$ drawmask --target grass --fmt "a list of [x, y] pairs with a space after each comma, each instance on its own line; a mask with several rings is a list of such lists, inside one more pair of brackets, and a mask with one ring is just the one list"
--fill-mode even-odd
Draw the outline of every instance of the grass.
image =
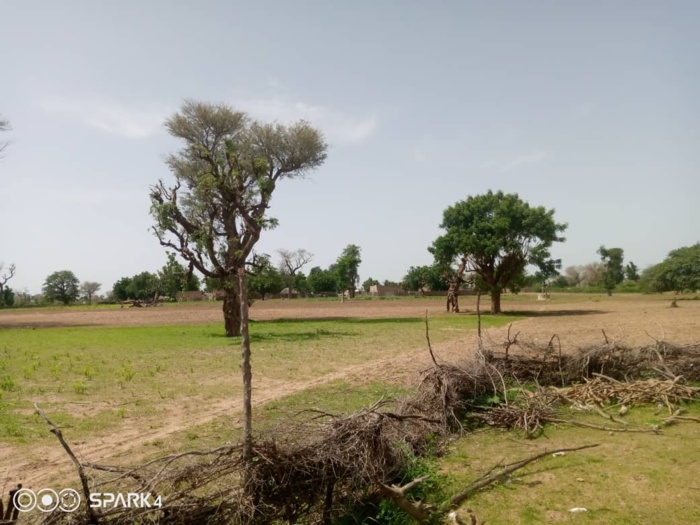
[[[165, 405], [195, 405], [230, 399], [233, 407], [240, 396], [239, 339], [223, 338], [221, 323], [200, 325], [105, 327], [84, 327], [0, 330], [0, 442], [18, 445], [50, 440], [45, 427], [31, 412], [34, 400], [61, 426], [70, 428], [73, 437], [81, 439], [114, 429], [128, 420], [158, 424], [168, 417]], [[424, 324], [421, 318], [288, 320], [251, 323], [255, 383], [262, 387], [298, 383], [336, 372], [345, 367], [391, 356], [424, 345]], [[431, 338], [434, 344], [451, 339], [475, 328], [476, 318], [468, 316], [450, 316], [431, 319]], [[486, 317], [483, 326], [501, 326], [517, 318], [503, 316]]]
[[[472, 497], [463, 507], [472, 509], [477, 516], [491, 525], [520, 524], [526, 525], [566, 522], [619, 525], [658, 524], [700, 524], [700, 501], [697, 497], [700, 460], [696, 452], [700, 431], [700, 425], [688, 422], [664, 429], [661, 435], [649, 433], [614, 433], [563, 425], [548, 427], [544, 436], [536, 440], [523, 440], [513, 432], [485, 430], [466, 436], [455, 443], [441, 463], [441, 471], [449, 487], [448, 493], [455, 493], [499, 462], [510, 463], [542, 451], [598, 443], [599, 447], [571, 453], [555, 458], [550, 456], [515, 473], [508, 479]], [[660, 423], [668, 414], [653, 407], [634, 407], [629, 415], [630, 425], [638, 428]], [[689, 415], [700, 416], [700, 402], [689, 406]], [[606, 425], [600, 417], [589, 416], [588, 422]], [[572, 514], [569, 510], [575, 507], [587, 508], [587, 512]]]

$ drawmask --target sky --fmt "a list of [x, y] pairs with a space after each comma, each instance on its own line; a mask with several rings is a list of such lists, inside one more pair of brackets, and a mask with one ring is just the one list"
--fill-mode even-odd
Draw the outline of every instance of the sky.
[[427, 248], [439, 234], [444, 208], [490, 189], [517, 194], [532, 205], [556, 209], [555, 219], [568, 224], [565, 243], [556, 244], [551, 252], [567, 266], [595, 261], [598, 246], [619, 247], [641, 268], [661, 261], [671, 249], [700, 242], [700, 31], [700, 1], [444, 1], [212, 1], [0, 1], [0, 114], [11, 121], [13, 130], [0, 136], [9, 143], [0, 162], [0, 262], [16, 264], [16, 275], [8, 284], [15, 290], [39, 293], [47, 274], [71, 269], [81, 281], [99, 281], [106, 292], [118, 278], [161, 268], [167, 256], [150, 230], [149, 187], [159, 180], [173, 181], [163, 158], [182, 146], [164, 130], [163, 123], [187, 98], [231, 105], [262, 121], [292, 122], [304, 118], [323, 131], [330, 146], [326, 163], [304, 180], [283, 181], [274, 193], [270, 211], [280, 226], [263, 234], [256, 251], [275, 255], [276, 250], [303, 248], [315, 254], [313, 264], [327, 268], [349, 243], [362, 247], [361, 278], [400, 280], [410, 266], [432, 263]]

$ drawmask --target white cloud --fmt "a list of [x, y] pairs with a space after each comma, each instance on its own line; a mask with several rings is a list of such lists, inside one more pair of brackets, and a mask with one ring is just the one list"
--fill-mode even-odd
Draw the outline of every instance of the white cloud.
[[484, 169], [495, 169], [502, 173], [504, 173], [518, 169], [529, 164], [534, 164], [542, 161], [548, 158], [550, 154], [544, 151], [538, 150], [528, 154], [519, 156], [505, 162], [502, 162], [491, 160], [480, 163], [477, 167]]
[[232, 101], [233, 107], [250, 113], [253, 117], [266, 121], [277, 121], [286, 123], [302, 119], [306, 120], [323, 131], [330, 142], [344, 143], [359, 143], [368, 138], [375, 130], [378, 124], [378, 117], [374, 114], [366, 116], [351, 116], [331, 108], [294, 101], [278, 96], [263, 98], [243, 98]]
[[541, 161], [547, 158], [547, 154], [543, 151], [535, 151], [535, 152], [525, 155], [517, 157], [506, 163], [502, 165], [500, 171], [504, 173], [521, 167], [530, 164], [536, 163]]
[[126, 106], [110, 101], [84, 100], [56, 97], [39, 99], [39, 107], [48, 112], [63, 114], [90, 127], [118, 136], [137, 139], [151, 136], [163, 130], [163, 123], [170, 111], [166, 108], [141, 108]]

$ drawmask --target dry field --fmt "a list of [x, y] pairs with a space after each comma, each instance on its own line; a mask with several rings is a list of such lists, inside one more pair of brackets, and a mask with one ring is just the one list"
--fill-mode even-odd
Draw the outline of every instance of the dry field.
[[[567, 349], [603, 339], [603, 329], [609, 338], [623, 341], [628, 345], [647, 344], [653, 337], [680, 343], [700, 340], [700, 300], [679, 301], [679, 308], [669, 308], [671, 297], [628, 295], [608, 297], [601, 295], [554, 295], [551, 301], [537, 301], [535, 296], [523, 295], [504, 298], [503, 307], [506, 314], [523, 318], [513, 323], [511, 331], [531, 340], [548, 340], [556, 332]], [[162, 395], [157, 410], [126, 417], [103, 432], [95, 432], [73, 442], [80, 457], [95, 462], [134, 461], [174, 447], [209, 445], [211, 441], [190, 439], [194, 428], [208, 428], [211, 440], [231, 438], [230, 428], [238, 424], [239, 379], [224, 375], [214, 362], [211, 373], [212, 388], [219, 389], [204, 396], [197, 388], [206, 390], [208, 378], [198, 378], [195, 388], [185, 389], [180, 376], [168, 378], [174, 392], [182, 386], [183, 394]], [[371, 341], [358, 338], [339, 355], [324, 356], [323, 352], [338, 344], [343, 335], [319, 337], [294, 342], [300, 348], [314, 348], [313, 360], [298, 368], [266, 372], [265, 363], [256, 369], [254, 397], [258, 413], [290, 397], [313, 391], [342, 393], [342, 389], [378, 384], [412, 385], [430, 362], [426, 351], [422, 323], [406, 324], [405, 337], [387, 339], [373, 332]], [[429, 315], [435, 352], [439, 359], [452, 360], [468, 355], [477, 337], [471, 323], [468, 330], [452, 323], [455, 315], [447, 316], [440, 299], [402, 299], [398, 300], [359, 300], [342, 303], [334, 301], [280, 300], [256, 302], [251, 311], [253, 321], [303, 320], [312, 323], [325, 320], [409, 320]], [[74, 309], [43, 309], [0, 312], [0, 351], [5, 338], [17, 329], [33, 329], [50, 335], [54, 328], [71, 327], [145, 327], [197, 325], [221, 322], [220, 304], [193, 303], [154, 308]], [[29, 486], [45, 483], [72, 468], [62, 450], [51, 438], [35, 442], [0, 442], [0, 479], [19, 480]], [[68, 409], [87, 419], [99, 413], [116, 411], [118, 405], [90, 395], [87, 400], [70, 404]], [[209, 349], [193, 349], [193, 360], [213, 358], [219, 350], [229, 355], [237, 350], [219, 344]], [[485, 329], [485, 339], [498, 344], [505, 340], [506, 325]], [[461, 318], [474, 318], [475, 299], [463, 297]], [[253, 344], [254, 359], [258, 348], [270, 348], [265, 341]], [[55, 397], [44, 395], [41, 403], [50, 403]], [[232, 384], [223, 389], [218, 386], [230, 380]], [[226, 373], [236, 374], [233, 365]], [[64, 433], [71, 439], [70, 426]]]

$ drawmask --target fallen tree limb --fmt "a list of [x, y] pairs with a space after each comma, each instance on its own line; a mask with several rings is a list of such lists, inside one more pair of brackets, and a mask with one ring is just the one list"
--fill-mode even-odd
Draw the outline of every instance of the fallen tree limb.
[[591, 444], [570, 448], [563, 448], [542, 452], [511, 464], [504, 467], [502, 471], [494, 472], [497, 467], [491, 469], [492, 474], [486, 476], [479, 479], [473, 483], [465, 490], [452, 496], [449, 501], [451, 507], [456, 508], [473, 494], [478, 491], [492, 484], [502, 478], [526, 466], [531, 463], [550, 455], [562, 452], [571, 452], [596, 447], [600, 444]]
[[37, 403], [34, 403], [34, 407], [36, 412], [47, 424], [50, 428], [50, 432], [54, 434], [63, 447], [66, 452], [76, 466], [80, 478], [84, 496], [85, 496], [85, 506], [89, 523], [92, 525], [99, 525], [99, 520], [94, 510], [90, 505], [90, 491], [87, 478], [82, 465], [64, 439], [60, 429], [56, 427], [54, 423], [50, 421], [40, 408]]

